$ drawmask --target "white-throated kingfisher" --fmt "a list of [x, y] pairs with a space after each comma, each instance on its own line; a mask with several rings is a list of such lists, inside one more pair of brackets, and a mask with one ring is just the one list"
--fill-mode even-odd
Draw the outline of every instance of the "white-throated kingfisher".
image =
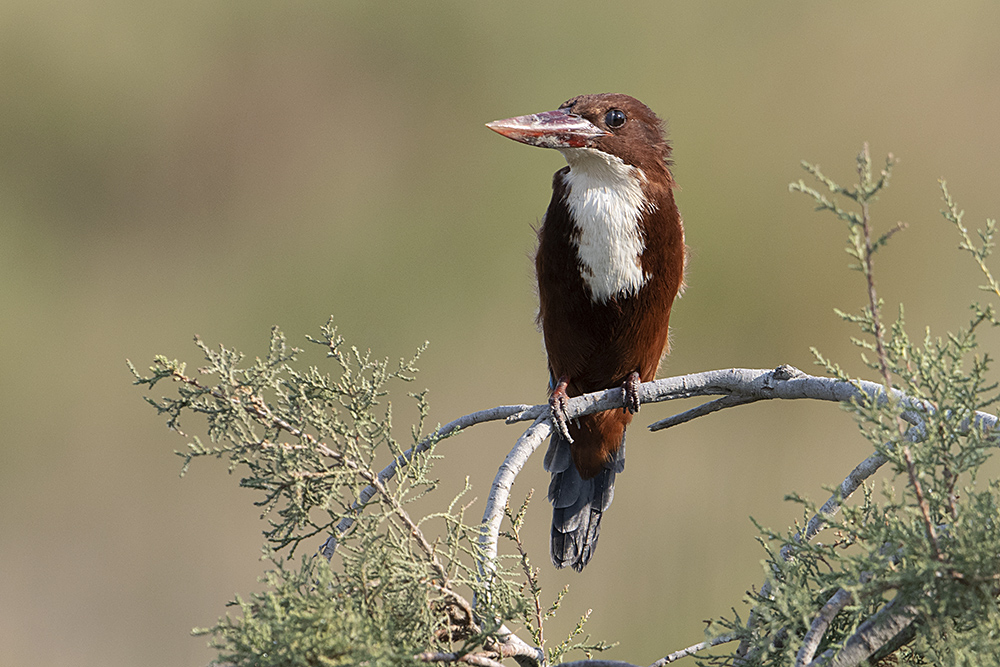
[[[611, 504], [616, 473], [623, 472], [625, 428], [639, 408], [637, 384], [653, 380], [668, 343], [668, 322], [672, 304], [683, 285], [686, 257], [683, 224], [674, 199], [669, 145], [659, 118], [640, 101], [621, 93], [577, 96], [553, 111], [495, 121], [487, 127], [518, 142], [559, 150], [569, 164], [554, 174], [552, 198], [539, 229], [536, 268], [540, 306], [538, 315], [548, 359], [551, 409], [554, 427], [544, 464], [552, 476], [548, 496], [552, 504], [551, 555], [554, 566], [583, 570], [596, 548], [602, 514]], [[564, 414], [567, 398], [621, 386], [625, 408], [588, 415], [569, 422]]]

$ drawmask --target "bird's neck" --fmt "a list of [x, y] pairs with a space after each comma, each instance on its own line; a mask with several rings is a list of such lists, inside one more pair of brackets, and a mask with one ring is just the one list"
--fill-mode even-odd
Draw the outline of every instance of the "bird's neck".
[[571, 169], [562, 177], [566, 192], [564, 199], [574, 226], [572, 242], [575, 247], [583, 278], [594, 302], [603, 303], [616, 297], [635, 295], [646, 283], [650, 277], [643, 268], [641, 259], [646, 240], [642, 224], [642, 217], [656, 208], [648, 199], [642, 187], [646, 177], [641, 170], [608, 153], [586, 148], [562, 149]]

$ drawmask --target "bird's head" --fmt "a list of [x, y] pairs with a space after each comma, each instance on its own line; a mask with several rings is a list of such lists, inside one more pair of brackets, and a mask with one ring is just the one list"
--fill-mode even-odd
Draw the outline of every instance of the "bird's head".
[[560, 150], [572, 165], [577, 152], [597, 151], [613, 156], [649, 174], [669, 165], [670, 146], [664, 136], [662, 122], [648, 107], [635, 98], [621, 94], [606, 93], [574, 97], [563, 104], [556, 110], [488, 122], [487, 127], [502, 135], [525, 144]]

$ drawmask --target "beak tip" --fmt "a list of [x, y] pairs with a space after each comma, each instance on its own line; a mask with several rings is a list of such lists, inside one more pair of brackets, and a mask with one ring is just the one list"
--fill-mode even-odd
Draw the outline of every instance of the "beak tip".
[[485, 124], [485, 127], [502, 136], [513, 139], [516, 141], [522, 141], [522, 135], [518, 126], [510, 121], [513, 119], [504, 119], [500, 120], [495, 120]]

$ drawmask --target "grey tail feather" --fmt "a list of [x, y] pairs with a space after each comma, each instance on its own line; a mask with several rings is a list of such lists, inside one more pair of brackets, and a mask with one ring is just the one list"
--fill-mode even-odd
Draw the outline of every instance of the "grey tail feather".
[[547, 496], [553, 507], [550, 548], [552, 562], [558, 569], [569, 565], [579, 572], [586, 566], [596, 549], [602, 515], [612, 503], [616, 473], [624, 471], [625, 453], [624, 434], [620, 448], [615, 455], [595, 477], [584, 481], [573, 462], [570, 445], [558, 432], [554, 430], [544, 460], [544, 469], [552, 474]]

